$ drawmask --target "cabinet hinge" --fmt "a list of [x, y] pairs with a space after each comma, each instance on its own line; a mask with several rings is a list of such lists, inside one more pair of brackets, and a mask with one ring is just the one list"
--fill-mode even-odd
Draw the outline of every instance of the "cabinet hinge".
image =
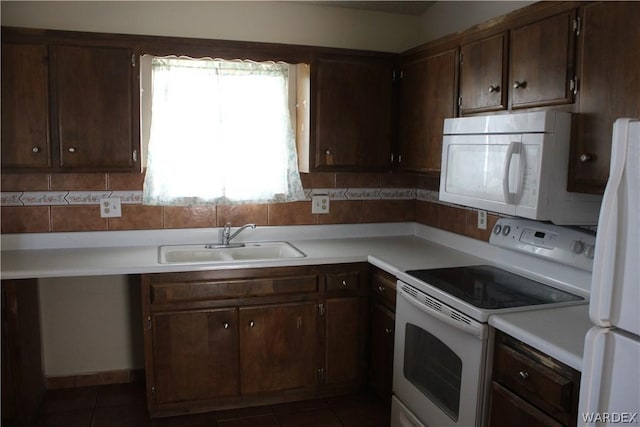
[[133, 54], [131, 56], [131, 64], [134, 69], [136, 66], [136, 56], [137, 55]]
[[390, 157], [390, 162], [393, 166], [394, 160], [394, 154], [395, 153], [391, 152]]
[[133, 162], [137, 162], [138, 160], [138, 154], [137, 150], [133, 150], [132, 156]]
[[321, 303], [319, 304], [318, 305], [319, 315], [322, 316], [325, 314], [325, 305]]
[[402, 156], [400, 153], [398, 156], [398, 163], [399, 165], [402, 161]]
[[148, 316], [147, 321], [147, 329], [150, 330], [152, 329], [152, 321], [151, 316]]
[[459, 56], [459, 64], [462, 65], [463, 63], [463, 53], [460, 53]]
[[318, 370], [317, 368], [317, 373], [318, 381], [321, 383], [325, 383], [326, 373], [324, 368], [320, 368]]
[[463, 97], [459, 96], [457, 102], [457, 106], [460, 107], [461, 107], [462, 102], [462, 98]]
[[581, 25], [581, 21], [580, 17], [576, 17], [573, 22], [573, 31], [575, 32], [576, 36], [578, 36], [580, 35]]
[[576, 95], [579, 90], [579, 79], [576, 77], [575, 77], [569, 81], [569, 87], [574, 96], [575, 95]]

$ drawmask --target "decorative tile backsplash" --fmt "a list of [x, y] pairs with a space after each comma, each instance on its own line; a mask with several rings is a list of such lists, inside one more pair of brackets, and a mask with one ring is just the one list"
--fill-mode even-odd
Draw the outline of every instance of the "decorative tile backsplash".
[[[5, 206], [55, 206], [78, 205], [98, 205], [101, 198], [112, 197], [120, 198], [122, 204], [137, 205], [142, 204], [142, 190], [121, 191], [42, 191], [0, 192], [0, 205]], [[426, 190], [417, 190], [413, 188], [317, 188], [315, 189], [305, 189], [305, 195], [309, 201], [313, 195], [329, 195], [330, 200], [416, 200], [437, 200], [437, 193]]]

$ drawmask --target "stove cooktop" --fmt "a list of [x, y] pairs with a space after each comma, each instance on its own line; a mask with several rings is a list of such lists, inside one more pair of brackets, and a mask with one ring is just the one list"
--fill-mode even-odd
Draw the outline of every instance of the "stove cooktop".
[[485, 265], [471, 266], [407, 271], [406, 273], [463, 301], [476, 307], [488, 310], [557, 303], [584, 301], [582, 297], [569, 293], [493, 266]]

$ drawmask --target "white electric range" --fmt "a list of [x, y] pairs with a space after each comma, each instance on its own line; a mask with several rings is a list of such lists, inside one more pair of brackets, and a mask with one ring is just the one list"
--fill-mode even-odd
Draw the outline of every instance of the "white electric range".
[[[488, 361], [486, 350], [492, 346], [488, 323], [489, 316], [509, 312], [583, 304], [588, 304], [589, 290], [584, 288], [583, 278], [590, 273], [594, 254], [595, 236], [591, 231], [557, 226], [551, 224], [514, 218], [499, 220], [492, 231], [490, 243], [501, 248], [501, 256], [491, 264], [407, 271], [398, 275], [392, 413], [392, 427], [421, 426], [481, 426], [485, 415]], [[549, 268], [541, 268], [540, 259]]]

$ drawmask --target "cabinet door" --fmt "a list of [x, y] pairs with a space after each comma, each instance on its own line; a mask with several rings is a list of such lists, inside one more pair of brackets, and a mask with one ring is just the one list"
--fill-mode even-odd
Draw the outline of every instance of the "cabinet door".
[[137, 165], [138, 149], [138, 138], [134, 128], [134, 107], [133, 90], [136, 81], [134, 71], [137, 72], [130, 49], [118, 48], [68, 46], [54, 46], [52, 50], [52, 69], [57, 108], [55, 116], [60, 154], [60, 167], [64, 169], [111, 170], [132, 170]]
[[156, 404], [205, 400], [227, 396], [235, 396], [239, 394], [237, 309], [233, 308], [196, 311], [157, 313], [152, 316], [153, 362]]
[[506, 49], [507, 35], [502, 33], [490, 37], [469, 43], [461, 46], [460, 77], [460, 113], [465, 114], [506, 109], [507, 104], [507, 91], [505, 86], [507, 72]]
[[442, 136], [444, 119], [454, 117], [456, 112], [457, 84], [457, 52], [454, 48], [441, 53], [404, 63], [402, 70], [401, 109], [400, 124], [400, 169], [430, 173], [439, 176], [441, 164]]
[[318, 59], [316, 67], [315, 110], [315, 168], [322, 169], [384, 170], [390, 169], [391, 159], [392, 119], [392, 64], [390, 60], [378, 59]]
[[599, 194], [604, 192], [609, 173], [613, 121], [620, 117], [640, 117], [640, 47], [640, 2], [601, 2], [584, 5], [581, 28], [580, 69], [579, 112], [572, 140], [568, 187], [569, 191]]
[[511, 36], [511, 51], [510, 55], [511, 63], [510, 77], [511, 93], [511, 105], [513, 109], [549, 105], [565, 104], [573, 102], [573, 92], [571, 86], [571, 81], [574, 77], [574, 56], [575, 34], [574, 30], [575, 12], [572, 10], [513, 30]]
[[393, 360], [394, 344], [395, 318], [394, 314], [384, 307], [376, 303], [372, 308], [371, 331], [371, 384], [373, 389], [377, 395], [386, 401], [390, 402], [392, 391]]
[[315, 387], [317, 375], [318, 328], [317, 323], [317, 305], [314, 301], [307, 303], [240, 308], [240, 356], [241, 390], [242, 395], [257, 393]]
[[2, 43], [2, 95], [1, 99], [2, 107], [1, 155], [3, 168], [48, 168], [50, 164], [48, 69], [46, 45], [36, 44], [22, 44]]
[[363, 299], [358, 297], [346, 297], [326, 299], [325, 326], [325, 384], [354, 384], [363, 381], [364, 356], [364, 340], [366, 335], [363, 326]]

